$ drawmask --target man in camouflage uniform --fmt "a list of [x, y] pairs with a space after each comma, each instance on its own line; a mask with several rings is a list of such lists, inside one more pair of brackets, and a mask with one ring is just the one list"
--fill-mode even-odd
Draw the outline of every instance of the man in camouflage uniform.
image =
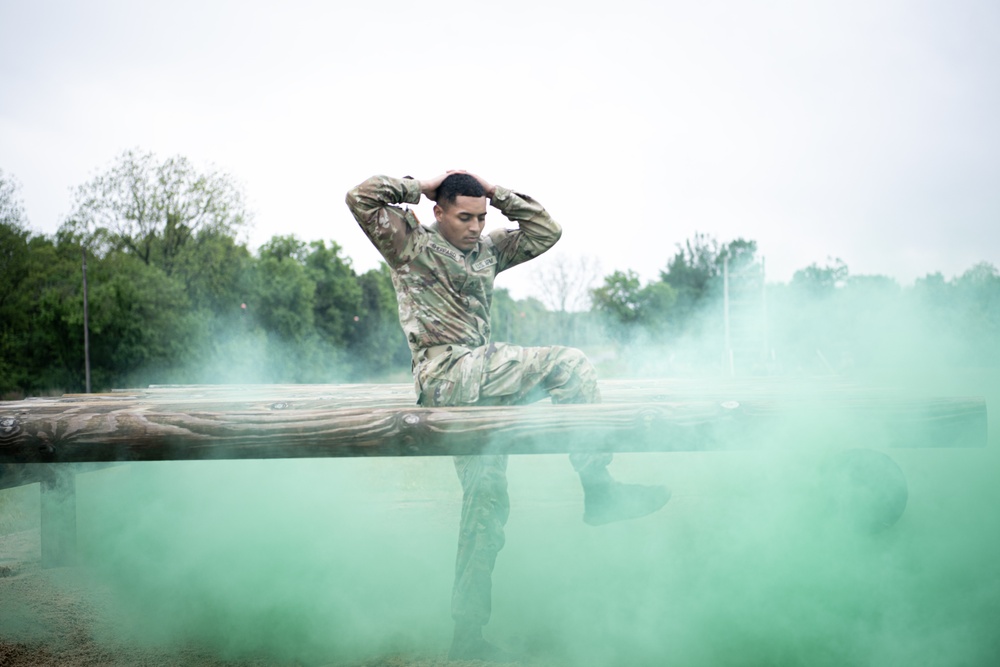
[[[418, 403], [424, 406], [503, 405], [524, 403], [550, 396], [555, 403], [592, 403], [600, 401], [595, 369], [580, 350], [558, 346], [529, 348], [490, 341], [490, 312], [495, 274], [542, 254], [559, 240], [561, 229], [536, 200], [463, 172], [448, 172], [431, 180], [374, 176], [347, 193], [347, 204], [357, 221], [390, 266], [399, 305], [399, 318], [411, 350]], [[455, 659], [505, 660], [511, 657], [482, 638], [482, 626], [488, 622], [491, 609], [491, 575], [498, 552], [504, 546], [504, 528], [509, 512], [506, 477], [507, 455], [455, 456], [455, 466], [464, 491], [452, 607], [456, 633], [449, 656]], [[584, 487], [584, 521], [594, 525], [645, 515], [662, 507], [670, 497], [666, 488], [615, 483], [607, 470], [611, 454], [571, 454], [570, 459]], [[423, 226], [409, 209], [397, 205], [419, 203], [422, 194], [434, 201], [435, 225]], [[519, 228], [495, 230], [483, 236], [488, 201]]]

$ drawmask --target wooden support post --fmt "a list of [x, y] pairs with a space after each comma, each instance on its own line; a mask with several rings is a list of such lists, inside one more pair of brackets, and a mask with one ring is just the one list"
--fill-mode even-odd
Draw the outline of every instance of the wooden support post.
[[[54, 481], [54, 469], [53, 464], [47, 463], [0, 463], [0, 490], [8, 489], [36, 483], [41, 483], [47, 480]], [[73, 471], [77, 474], [95, 471], [126, 464], [119, 462], [98, 462], [96, 463], [80, 463], [64, 464], [72, 467]]]
[[71, 464], [52, 464], [53, 474], [41, 483], [40, 517], [41, 521], [41, 562], [43, 568], [62, 567], [74, 564], [76, 559], [77, 524], [76, 507], [76, 474]]

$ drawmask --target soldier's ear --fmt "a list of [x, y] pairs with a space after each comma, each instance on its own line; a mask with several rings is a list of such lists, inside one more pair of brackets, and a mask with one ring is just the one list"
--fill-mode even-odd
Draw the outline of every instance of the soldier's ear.
[[435, 203], [433, 210], [434, 211], [435, 219], [439, 222], [441, 221], [441, 217], [444, 211], [440, 204]]

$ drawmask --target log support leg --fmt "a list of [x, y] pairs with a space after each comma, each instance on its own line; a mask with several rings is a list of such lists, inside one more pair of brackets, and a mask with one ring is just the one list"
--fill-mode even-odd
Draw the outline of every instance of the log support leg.
[[40, 517], [41, 521], [41, 562], [43, 568], [61, 567], [74, 564], [76, 559], [77, 526], [76, 505], [76, 474], [70, 464], [52, 464], [52, 474], [47, 476], [41, 483]]

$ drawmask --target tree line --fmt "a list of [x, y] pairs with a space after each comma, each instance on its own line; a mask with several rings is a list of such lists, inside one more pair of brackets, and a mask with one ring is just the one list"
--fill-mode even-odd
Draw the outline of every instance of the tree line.
[[30, 233], [13, 179], [1, 175], [0, 224], [0, 393], [33, 393], [51, 390], [80, 391], [84, 385], [82, 262], [87, 258], [90, 345], [95, 390], [149, 383], [347, 381], [384, 373], [408, 363], [409, 355], [396, 320], [394, 293], [386, 266], [359, 274], [336, 242], [319, 240], [307, 243], [293, 236], [275, 236], [253, 253], [241, 239], [250, 220], [241, 188], [225, 174], [200, 172], [184, 157], [158, 161], [153, 155], [130, 151], [120, 156], [112, 168], [81, 186], [75, 194], [72, 212], [53, 236]]
[[[0, 170], [0, 398], [84, 388], [82, 265], [86, 258], [92, 383], [95, 390], [158, 383], [325, 382], [407, 378], [410, 356], [397, 320], [395, 295], [387, 266], [358, 273], [335, 240], [304, 241], [292, 235], [276, 235], [252, 253], [245, 239], [251, 217], [241, 188], [228, 174], [198, 169], [182, 156], [161, 160], [149, 153], [126, 151], [110, 168], [76, 189], [70, 213], [54, 235], [31, 233], [15, 180]], [[906, 289], [885, 276], [853, 276], [839, 259], [801, 269], [788, 284], [768, 283], [755, 241], [740, 239], [724, 243], [698, 233], [667, 258], [658, 278], [644, 283], [635, 271], [615, 271], [595, 283], [593, 262], [554, 263], [543, 280], [546, 303], [534, 298], [515, 300], [505, 289], [496, 290], [492, 317], [495, 338], [524, 345], [565, 344], [583, 347], [613, 371], [658, 373], [719, 372], [760, 373], [838, 372], [900, 358], [940, 359], [942, 363], [997, 364], [996, 340], [1000, 340], [1000, 276], [994, 266], [982, 262], [951, 281], [932, 273]]]

